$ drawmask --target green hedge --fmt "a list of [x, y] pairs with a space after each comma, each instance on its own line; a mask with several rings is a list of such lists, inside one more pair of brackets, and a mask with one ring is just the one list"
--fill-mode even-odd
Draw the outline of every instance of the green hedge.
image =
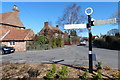
[[50, 49], [50, 46], [47, 44], [42, 45], [36, 44], [38, 45], [29, 45], [27, 46], [27, 50], [46, 50]]
[[103, 48], [115, 50], [120, 50], [120, 39], [119, 38], [107, 37], [104, 39], [98, 39], [94, 40], [94, 44], [93, 42], [94, 46], [95, 46], [99, 48]]
[[62, 43], [62, 38], [58, 37], [59, 38], [52, 38], [51, 41], [51, 47], [54, 48], [58, 47], [62, 47], [63, 43], [62, 45], [63, 41]]
[[63, 41], [61, 37], [48, 39], [46, 36], [35, 36], [35, 37], [31, 43], [27, 43], [27, 50], [46, 50], [51, 48], [62, 47], [63, 43]]

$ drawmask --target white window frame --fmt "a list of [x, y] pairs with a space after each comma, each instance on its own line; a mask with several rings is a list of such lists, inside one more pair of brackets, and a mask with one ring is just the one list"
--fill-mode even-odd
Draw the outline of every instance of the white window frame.
[[10, 46], [15, 46], [15, 41], [9, 41], [8, 44]]

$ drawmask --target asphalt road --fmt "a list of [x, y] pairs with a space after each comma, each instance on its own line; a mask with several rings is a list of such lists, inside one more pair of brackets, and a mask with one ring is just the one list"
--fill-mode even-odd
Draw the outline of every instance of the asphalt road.
[[[71, 46], [65, 46], [61, 48], [59, 48], [48, 50], [38, 50], [30, 51], [22, 52], [18, 52], [10, 54], [4, 55], [0, 55], [1, 60], [0, 61], [0, 62], [4, 62], [19, 63], [26, 63], [24, 62], [29, 63], [52, 63], [67, 64], [82, 65], [87, 65], [88, 67], [88, 47], [82, 46], [73, 45]], [[118, 68], [118, 51], [114, 50], [110, 50], [97, 48], [93, 48], [93, 52], [92, 53], [96, 54], [97, 61], [95, 61], [94, 60], [94, 64], [98, 61], [100, 61], [104, 64], [102, 65], [107, 65], [113, 68]]]

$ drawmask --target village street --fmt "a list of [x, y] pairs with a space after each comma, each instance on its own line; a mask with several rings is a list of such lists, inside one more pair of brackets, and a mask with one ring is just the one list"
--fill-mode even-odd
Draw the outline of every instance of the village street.
[[[70, 46], [65, 46], [61, 48], [59, 48], [48, 50], [37, 50], [33, 51], [19, 52], [3, 55], [0, 55], [2, 58], [0, 62], [4, 62], [21, 63], [27, 62], [25, 63], [52, 63], [67, 64], [82, 65], [87, 65], [88, 67], [88, 47], [84, 46], [81, 46], [74, 45]], [[97, 48], [93, 48], [93, 53], [96, 54], [97, 58], [97, 61], [100, 61], [104, 64], [102, 65], [107, 65], [114, 68], [118, 68], [118, 51], [114, 50], [110, 50]]]

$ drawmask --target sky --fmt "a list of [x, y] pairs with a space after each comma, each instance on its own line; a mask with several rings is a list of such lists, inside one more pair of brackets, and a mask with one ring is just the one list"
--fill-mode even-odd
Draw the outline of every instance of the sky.
[[[17, 5], [18, 6], [20, 11], [19, 16], [22, 22], [26, 28], [27, 29], [31, 28], [36, 33], [37, 33], [43, 28], [44, 24], [44, 22], [49, 21], [50, 21], [52, 26], [56, 26], [57, 25], [56, 22], [58, 19], [59, 16], [60, 18], [63, 14], [65, 8], [75, 3], [79, 6], [81, 6], [81, 12], [82, 14], [88, 16], [84, 13], [86, 8], [91, 7], [92, 7], [94, 11], [92, 15], [90, 16], [96, 20], [106, 19], [111, 18], [112, 15], [115, 14], [115, 13], [118, 9], [118, 2], [2, 2], [2, 11], [0, 13], [3, 12], [1, 13], [8, 12], [12, 12], [13, 5]], [[118, 28], [118, 25], [101, 25], [97, 26], [92, 26], [92, 31], [93, 35], [107, 34], [107, 31], [112, 30], [110, 29]], [[88, 36], [88, 31], [84, 31], [86, 32], [78, 33], [79, 36], [86, 37]], [[63, 29], [61, 28], [60, 28], [61, 30]]]

